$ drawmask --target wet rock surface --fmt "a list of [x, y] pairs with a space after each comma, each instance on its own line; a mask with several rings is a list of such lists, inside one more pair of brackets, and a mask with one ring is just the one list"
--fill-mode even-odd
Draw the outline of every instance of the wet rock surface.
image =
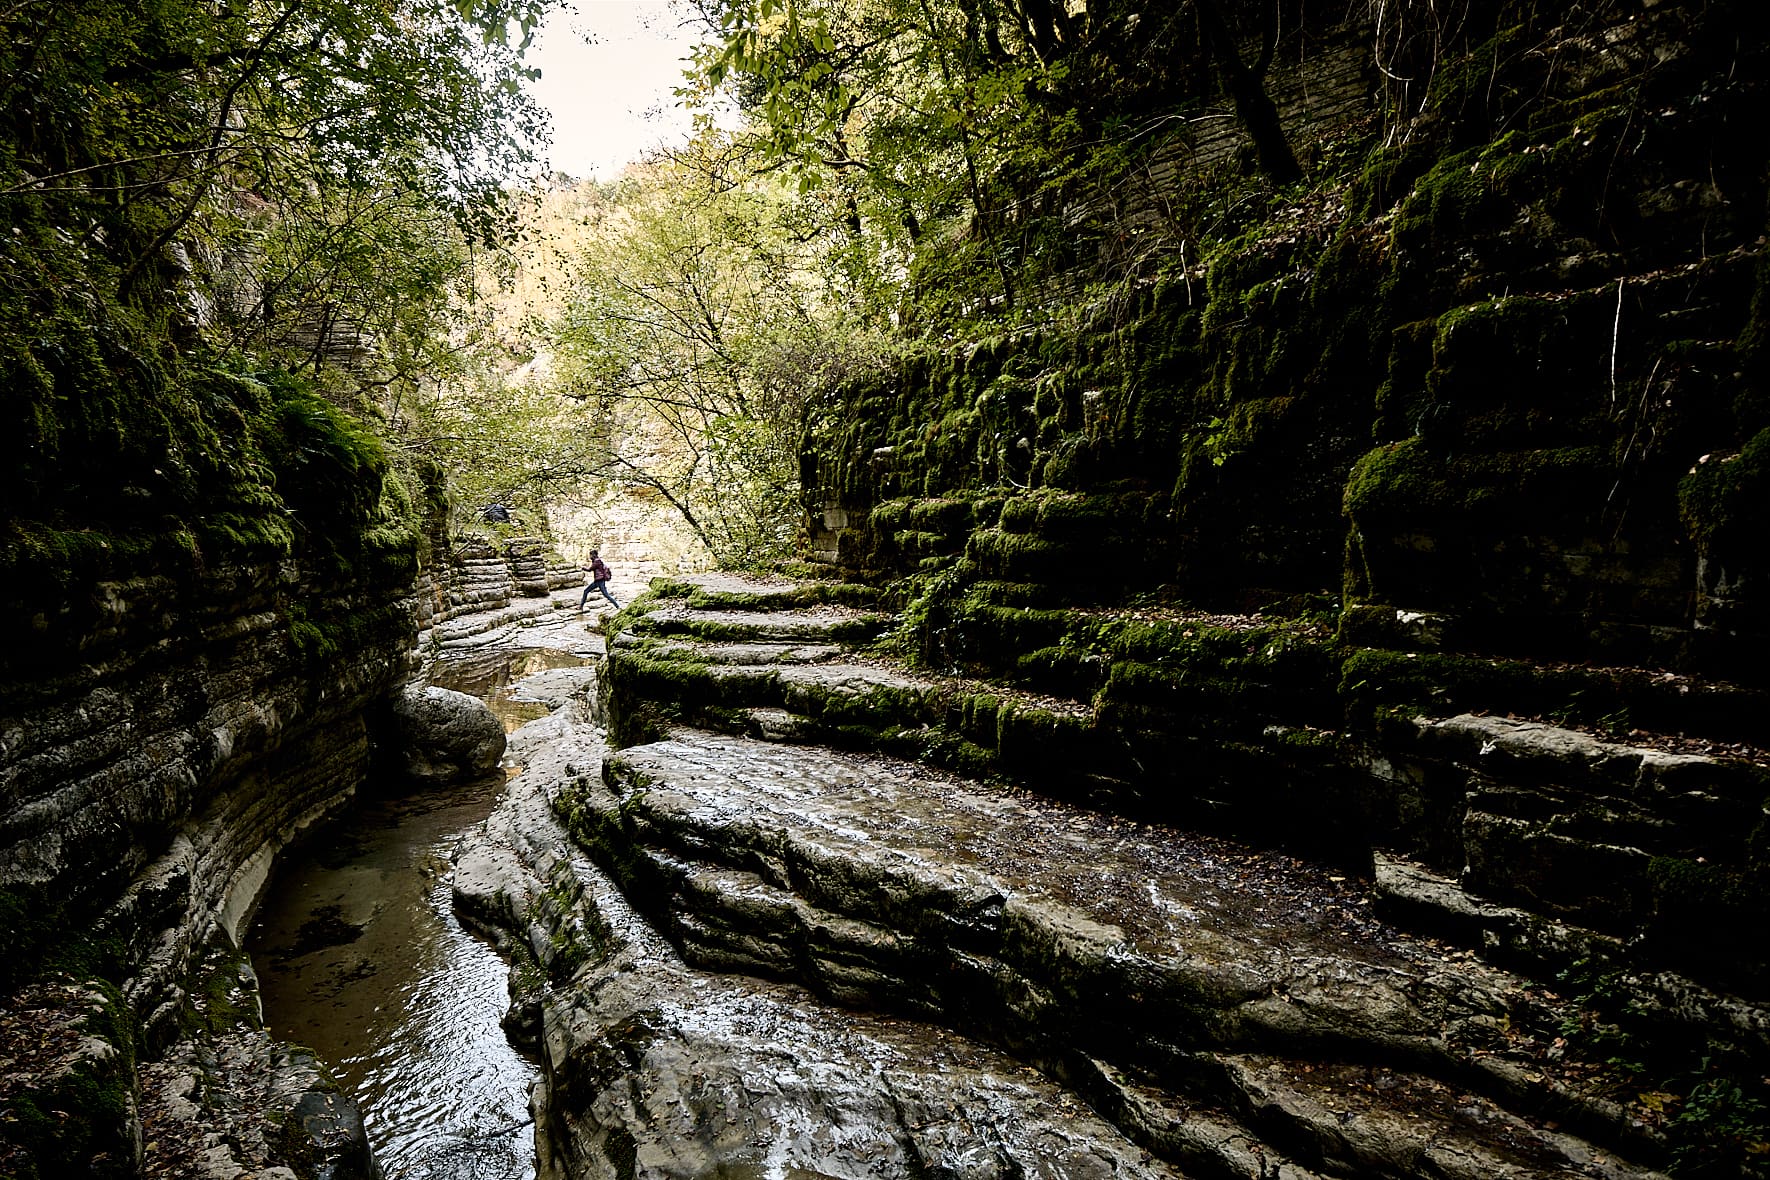
[[[408, 575], [366, 585], [288, 565], [279, 571], [216, 564], [195, 583], [143, 576], [100, 587], [113, 607], [104, 626], [43, 677], [0, 684], [7, 706], [0, 756], [0, 889], [11, 956], [0, 989], [0, 1175], [346, 1175], [373, 1165], [320, 1144], [352, 1133], [335, 1087], [301, 1106], [274, 1107], [283, 1083], [268, 1081], [295, 1052], [264, 1037], [245, 1010], [198, 1031], [188, 1021], [205, 1000], [202, 975], [213, 947], [238, 945], [259, 896], [288, 845], [345, 809], [371, 771], [371, 752], [389, 744], [379, 727], [414, 667], [413, 625], [446, 621], [481, 599], [496, 619], [460, 618], [464, 637], [508, 633], [564, 605], [542, 596], [511, 602], [521, 583], [535, 590], [534, 550], [504, 557], [501, 586], [463, 592], [444, 538], [432, 547], [446, 559], [423, 573], [416, 602]], [[285, 595], [322, 629], [344, 622], [356, 646], [318, 661], [291, 625]], [[171, 1108], [159, 1098], [162, 1066], [201, 1078], [177, 1096], [179, 1116], [143, 1137], [142, 1126]], [[486, 766], [490, 732], [470, 722], [455, 744], [468, 765]], [[352, 924], [339, 919], [311, 931], [319, 942], [352, 937]], [[11, 986], [36, 977], [66, 1002], [33, 985]], [[428, 651], [445, 646], [432, 628]], [[203, 1073], [206, 1060], [229, 1075]], [[572, 644], [592, 640], [579, 626]]]
[[[1015, 687], [905, 669], [841, 630], [848, 612], [806, 608], [830, 601], [824, 588], [722, 576], [716, 589], [679, 577], [615, 622], [599, 704], [619, 749], [599, 773], [578, 763], [552, 798], [579, 845], [694, 966], [799, 983], [822, 1003], [878, 1010], [963, 1031], [1040, 1068], [1143, 1147], [1181, 1168], [1226, 1175], [1453, 1176], [1638, 1176], [1721, 1142], [1670, 1115], [1684, 1098], [1643, 1089], [1641, 1076], [1735, 1077], [1766, 1056], [1762, 1007], [1651, 965], [1597, 913], [1603, 874], [1562, 848], [1628, 856], [1636, 876], [1672, 832], [1662, 817], [1688, 813], [1711, 842], [1736, 838], [1759, 781], [1745, 768], [1511, 718], [1467, 714], [1403, 721], [1356, 742], [1311, 725], [1201, 739], [1201, 799], [1223, 801], [1218, 830], [1302, 797], [1366, 845], [1315, 863], [1198, 832], [1142, 799], [1115, 713]], [[1593, 1046], [1618, 1027], [1649, 1063], [1628, 1075]], [[1116, 770], [1081, 776], [1097, 753]]]
[[380, 1180], [381, 1173], [372, 1156], [359, 1110], [310, 1052], [274, 1041], [268, 1033], [256, 1030], [180, 1042], [170, 1054], [142, 1069], [142, 1118], [149, 1149], [141, 1174], [148, 1177], [195, 1177], [201, 1180], [293, 1180], [297, 1177], [322, 1177], [328, 1180]]
[[[1371, 916], [1367, 896], [1329, 870], [1221, 841], [1115, 819], [1007, 790], [986, 788], [899, 761], [699, 733], [614, 754], [601, 781], [581, 776], [555, 802], [574, 832], [696, 964], [800, 980], [825, 1001], [881, 1007], [979, 1032], [1072, 1081], [1107, 1109], [1131, 1101], [1120, 1073], [1144, 1078], [1170, 1109], [1198, 1103], [1226, 1112], [1274, 1158], [1341, 1175], [1417, 1176], [1429, 1158], [1437, 1175], [1641, 1175], [1610, 1156], [1633, 1137], [1573, 1075], [1557, 1076], [1548, 1058], [1560, 1012], [1551, 998], [1472, 957], [1399, 932]], [[1543, 1128], [1554, 1108], [1584, 1119], [1604, 1149]], [[1345, 1080], [1376, 1061], [1382, 1083]]]
[[[1564, 1057], [1555, 1039], [1569, 1002], [1460, 948], [1394, 927], [1378, 909], [1426, 879], [1390, 873], [1387, 893], [1342, 870], [965, 778], [891, 757], [677, 728], [666, 739], [608, 752], [585, 707], [564, 707], [514, 733], [510, 751], [526, 768], [486, 826], [456, 854], [456, 908], [494, 932], [513, 964], [512, 1036], [536, 1049], [544, 1069], [534, 1100], [542, 1175], [1184, 1175], [1254, 1177], [1637, 1177], [1654, 1175], [1664, 1142]], [[755, 664], [779, 662], [789, 642], [758, 632]], [[565, 687], [537, 680], [536, 696]]]
[[469, 694], [436, 686], [419, 686], [407, 689], [393, 706], [394, 733], [399, 747], [400, 770], [412, 781], [439, 785], [463, 781], [485, 774], [495, 768], [505, 749], [505, 729], [483, 701]]
[[1164, 1177], [1182, 1174], [1149, 1154], [1065, 1089], [1014, 1059], [936, 1025], [833, 1008], [799, 987], [740, 976], [714, 976], [693, 968], [629, 906], [615, 886], [570, 844], [552, 814], [545, 792], [597, 765], [603, 752], [596, 734], [581, 727], [554, 728], [482, 835], [456, 856], [456, 905], [502, 929], [507, 951], [553, 983], [522, 992], [512, 1023], [536, 1035], [546, 1073], [535, 1099], [542, 1176], [964, 1176]]

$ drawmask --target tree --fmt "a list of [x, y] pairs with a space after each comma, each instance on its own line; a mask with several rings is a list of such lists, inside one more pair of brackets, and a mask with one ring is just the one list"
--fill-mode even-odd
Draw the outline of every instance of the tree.
[[770, 359], [819, 330], [819, 319], [830, 311], [806, 253], [782, 228], [795, 196], [791, 188], [768, 178], [730, 187], [709, 183], [703, 155], [717, 143], [703, 142], [671, 160], [657, 162], [616, 188], [578, 262], [569, 309], [556, 326], [563, 392], [581, 400], [583, 415], [607, 443], [597, 469], [604, 477], [650, 490], [670, 503], [714, 555], [727, 562], [787, 553], [795, 531], [800, 384], [767, 379], [781, 371]]
[[[258, 0], [220, 5], [184, 0], [17, 0], [3, 17], [7, 38], [0, 52], [0, 104], [13, 132], [0, 145], [0, 200], [20, 219], [70, 229], [113, 265], [119, 292], [127, 299], [251, 262], [269, 235], [301, 240], [335, 259], [374, 246], [391, 207], [446, 214], [467, 238], [488, 241], [502, 228], [502, 180], [527, 159], [542, 118], [518, 85], [534, 73], [519, 62], [520, 43], [540, 15], [532, 0]], [[271, 274], [265, 291], [292, 296], [286, 275]], [[273, 304], [253, 300], [241, 312], [266, 318]]]
[[[608, 186], [585, 185], [569, 200], [570, 275], [564, 288], [547, 293], [539, 308], [505, 308], [505, 323], [537, 310], [544, 313], [529, 333], [501, 333], [509, 353], [487, 338], [483, 376], [472, 388], [436, 389], [420, 411], [426, 432], [458, 468], [470, 469], [479, 498], [539, 507], [613, 487], [667, 504], [706, 551], [723, 564], [760, 564], [789, 555], [798, 527], [798, 452], [804, 399], [832, 366], [862, 363], [866, 339], [843, 304], [840, 276], [830, 274], [820, 241], [802, 234], [807, 200], [780, 172], [730, 180], [729, 141], [713, 134]], [[538, 250], [530, 265], [545, 269], [562, 248], [556, 244]], [[526, 271], [505, 277], [515, 287], [533, 281]]]
[[[1075, 247], [1074, 226], [1089, 208], [1110, 207], [1127, 171], [1152, 144], [1151, 129], [1215, 95], [1214, 69], [1255, 146], [1259, 166], [1273, 185], [1289, 184], [1302, 173], [1262, 79], [1273, 57], [1281, 9], [1301, 23], [1290, 0], [1197, 0], [1153, 6], [1106, 0], [1075, 6], [1052, 0], [700, 0], [699, 8], [716, 41], [697, 61], [703, 94], [727, 85], [751, 116], [767, 166], [795, 171], [805, 186], [833, 184], [849, 191], [847, 227], [883, 237], [940, 276], [923, 290], [958, 287], [961, 305], [1013, 311], [1021, 287], [1066, 264]], [[994, 291], [963, 289], [963, 276], [981, 269], [995, 276]], [[1251, 62], [1241, 49], [1248, 42], [1259, 46]]]
[[202, 391], [215, 370], [266, 377], [293, 372], [367, 418], [449, 358], [450, 298], [477, 248], [510, 228], [501, 182], [527, 159], [544, 123], [522, 91], [521, 45], [549, 0], [121, 0], [15, 0], [0, 10], [0, 199], [11, 233], [0, 238], [0, 330], [8, 335], [0, 409], [26, 425], [3, 442], [9, 504], [18, 512], [105, 514], [124, 505], [106, 491], [127, 480], [140, 511], [181, 511], [201, 499], [190, 466], [232, 412]]
[[[1193, 0], [1203, 41], [1220, 72], [1242, 122], [1255, 146], [1263, 171], [1275, 185], [1287, 185], [1301, 178], [1302, 173], [1283, 128], [1276, 108], [1260, 81], [1271, 61], [1271, 38], [1263, 34], [1263, 46], [1258, 65], [1251, 68], [1244, 62], [1235, 38], [1218, 5], [1218, 0]], [[1261, 14], [1270, 14], [1271, 6], [1260, 5]]]

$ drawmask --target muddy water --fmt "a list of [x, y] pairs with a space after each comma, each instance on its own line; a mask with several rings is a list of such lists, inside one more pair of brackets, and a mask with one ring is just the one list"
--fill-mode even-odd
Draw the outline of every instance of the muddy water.
[[[291, 855], [262, 906], [247, 943], [261, 980], [266, 1021], [277, 1036], [317, 1050], [363, 1107], [371, 1140], [389, 1180], [527, 1180], [535, 1174], [527, 1092], [536, 1070], [508, 1044], [499, 1023], [507, 1005], [506, 967], [489, 946], [463, 929], [452, 911], [448, 859], [459, 835], [484, 819], [504, 789], [502, 778], [483, 784], [366, 802]], [[511, 730], [546, 713], [546, 706], [514, 699], [509, 686], [524, 674], [586, 662], [564, 652], [535, 651], [440, 665], [432, 682], [483, 696]]]

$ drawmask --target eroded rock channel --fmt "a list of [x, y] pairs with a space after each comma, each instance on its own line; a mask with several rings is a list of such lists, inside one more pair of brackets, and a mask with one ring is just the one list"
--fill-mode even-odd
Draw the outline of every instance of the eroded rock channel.
[[[1396, 861], [1375, 877], [947, 772], [880, 752], [808, 742], [835, 733], [831, 719], [906, 712], [930, 682], [852, 650], [884, 621], [859, 609], [794, 607], [795, 588], [717, 577], [694, 580], [687, 600], [641, 602], [611, 643], [602, 690], [553, 683], [570, 700], [512, 735], [511, 754], [525, 769], [454, 860], [455, 906], [494, 935], [513, 964], [508, 1028], [541, 1062], [533, 1103], [540, 1176], [828, 1176], [1640, 1177], [1657, 1175], [1666, 1142], [1590, 1065], [1565, 1054], [1560, 1033], [1580, 1018], [1575, 1002], [1466, 948], [1393, 925], [1386, 916], [1451, 885]], [[1740, 1043], [1762, 1036], [1758, 1009], [1728, 1008]], [[1721, 1000], [1690, 984], [1684, 999], [1712, 1019]], [[610, 749], [608, 728], [632, 738], [643, 723], [652, 739]]]
[[[385, 1175], [413, 1180], [523, 1180], [534, 1175], [534, 1147], [527, 1095], [535, 1068], [512, 1047], [500, 1024], [508, 1004], [505, 965], [487, 943], [467, 930], [453, 912], [448, 881], [451, 854], [463, 833], [482, 822], [503, 794], [505, 775], [501, 772], [462, 784], [377, 793], [309, 843], [280, 873], [253, 926], [247, 949], [255, 963], [267, 1025], [276, 1036], [312, 1049], [363, 1107], [368, 1138]], [[429, 684], [483, 698], [508, 730], [549, 712], [559, 699], [544, 695], [549, 680], [580, 684], [590, 675], [591, 636], [553, 624], [528, 629], [476, 652], [449, 650], [431, 664]]]

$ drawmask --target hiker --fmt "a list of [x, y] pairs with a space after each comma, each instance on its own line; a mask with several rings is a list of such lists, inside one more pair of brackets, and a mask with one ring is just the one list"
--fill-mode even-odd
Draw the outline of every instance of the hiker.
[[611, 572], [599, 556], [598, 551], [592, 550], [590, 554], [590, 564], [581, 567], [587, 575], [586, 583], [578, 610], [583, 610], [591, 591], [598, 591], [618, 610], [620, 605], [609, 590], [607, 585], [612, 576]]

